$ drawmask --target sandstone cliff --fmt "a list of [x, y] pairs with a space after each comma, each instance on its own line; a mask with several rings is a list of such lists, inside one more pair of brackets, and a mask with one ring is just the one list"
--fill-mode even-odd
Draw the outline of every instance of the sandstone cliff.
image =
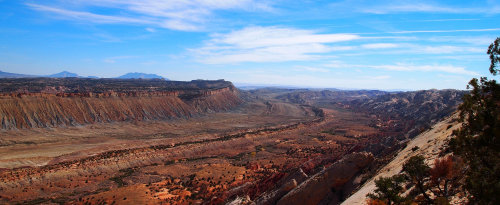
[[331, 195], [344, 194], [336, 192], [341, 191], [344, 184], [345, 184], [361, 170], [370, 164], [373, 160], [373, 155], [366, 153], [355, 153], [348, 155], [328, 168], [314, 175], [292, 190], [280, 199], [277, 204], [280, 205], [303, 204], [319, 204], [323, 201], [329, 201], [324, 203], [329, 203], [338, 200], [336, 196], [328, 196]]
[[346, 184], [349, 182], [364, 169], [370, 165], [374, 159], [373, 155], [369, 153], [363, 152], [361, 153], [353, 153], [345, 156], [340, 160], [328, 167], [309, 177], [299, 168], [287, 177], [277, 183], [278, 187], [270, 192], [266, 193], [255, 201], [255, 204], [264, 205], [276, 204], [280, 205], [305, 204], [336, 204], [343, 200], [346, 194], [344, 190]]
[[74, 79], [70, 81], [63, 79], [50, 80], [44, 79], [17, 79], [13, 80], [0, 80], [1, 87], [0, 98], [0, 121], [2, 129], [28, 128], [39, 127], [51, 127], [65, 125], [78, 125], [103, 122], [157, 120], [188, 117], [205, 112], [213, 112], [229, 109], [241, 103], [237, 89], [228, 81], [205, 81], [177, 82], [157, 80], [130, 80], [102, 79], [98, 80], [86, 79]]

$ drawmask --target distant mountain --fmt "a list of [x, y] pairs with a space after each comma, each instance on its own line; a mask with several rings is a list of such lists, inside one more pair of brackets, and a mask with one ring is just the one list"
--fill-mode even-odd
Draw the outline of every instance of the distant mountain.
[[82, 77], [75, 73], [67, 72], [69, 71], [64, 71], [59, 73], [58, 73], [46, 76], [46, 77], [55, 78], [59, 78], [74, 77]]
[[116, 78], [123, 79], [161, 79], [170, 80], [168, 79], [163, 77], [155, 74], [150, 74], [134, 72], [133, 72], [120, 76]]
[[[31, 77], [35, 78], [39, 77], [58, 78], [76, 77], [77, 78], [94, 78], [96, 79], [100, 77], [94, 76], [86, 76], [88, 77], [78, 75], [78, 74], [67, 71], [63, 71], [59, 73], [48, 75], [31, 75], [12, 73], [0, 71], [0, 78], [27, 78]], [[159, 79], [170, 80], [168, 79], [163, 77], [155, 74], [151, 74], [135, 72], [133, 72], [114, 78], [123, 79]]]
[[37, 77], [32, 75], [19, 74], [6, 72], [0, 71], [0, 78], [18, 78], [33, 77]]

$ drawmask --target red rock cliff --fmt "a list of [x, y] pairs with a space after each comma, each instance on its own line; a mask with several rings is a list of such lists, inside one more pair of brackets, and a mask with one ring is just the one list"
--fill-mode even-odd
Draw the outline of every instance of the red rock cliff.
[[51, 127], [65, 125], [77, 125], [104, 122], [129, 121], [157, 120], [187, 117], [205, 112], [213, 112], [227, 110], [241, 103], [237, 89], [230, 83], [221, 87], [213, 88], [183, 89], [164, 91], [125, 91], [110, 91], [97, 93], [89, 92], [66, 93], [62, 92], [52, 93], [40, 92], [36, 93], [24, 92], [18, 92], [2, 93], [0, 97], [0, 121], [2, 129], [28, 128], [39, 127]]

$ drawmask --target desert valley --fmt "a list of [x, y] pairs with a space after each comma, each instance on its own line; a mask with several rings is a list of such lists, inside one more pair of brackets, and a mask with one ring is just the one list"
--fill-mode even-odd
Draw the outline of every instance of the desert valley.
[[11, 1], [0, 0], [0, 205], [332, 205], [500, 205], [500, 38], [499, 32], [500, 0], [449, 1], [441, 0], [376, 0], [281, 1], [269, 0], [26, 0]]
[[[1, 145], [0, 200], [4, 203], [34, 204], [39, 203], [104, 204], [218, 204], [238, 200], [254, 201], [259, 204], [288, 204], [292, 201], [302, 200], [311, 204], [341, 202], [370, 177], [410, 140], [430, 129], [433, 124], [452, 114], [460, 103], [464, 92], [455, 90], [430, 90], [410, 92], [389, 92], [370, 90], [351, 91], [265, 88], [250, 90], [240, 90], [225, 80], [180, 82], [160, 80], [133, 80], [64, 78], [60, 79], [34, 78], [30, 79], [2, 79], [1, 116], [2, 120]], [[325, 174], [318, 183], [324, 183], [324, 193], [319, 193], [318, 186], [308, 181]], [[304, 195], [314, 195], [316, 203]], [[300, 188], [308, 182], [312, 187]], [[324, 173], [335, 172], [332, 177]]]

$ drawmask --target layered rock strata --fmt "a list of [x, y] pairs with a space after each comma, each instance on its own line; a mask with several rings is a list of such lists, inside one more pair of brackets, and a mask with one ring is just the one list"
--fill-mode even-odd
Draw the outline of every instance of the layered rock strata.
[[293, 189], [281, 198], [277, 203], [279, 205], [304, 204], [317, 204], [324, 203], [325, 200], [330, 202], [336, 198], [335, 196], [329, 196], [340, 193], [344, 184], [351, 180], [360, 171], [369, 165], [374, 160], [373, 155], [365, 152], [363, 153], [355, 153], [347, 155], [339, 161], [327, 168], [312, 176]]
[[[189, 117], [200, 113], [227, 110], [241, 103], [237, 89], [228, 81], [212, 81], [217, 85], [212, 86], [208, 80], [207, 86], [197, 84], [207, 82], [199, 81], [191, 83], [179, 82], [180, 86], [167, 81], [163, 84], [153, 81], [155, 84], [148, 89], [147, 80], [123, 80], [119, 81], [113, 80], [99, 84], [80, 87], [72, 85], [68, 86], [62, 81], [60, 86], [54, 86], [48, 83], [44, 88], [42, 83], [36, 84], [35, 88], [18, 85], [14, 86], [5, 82], [0, 82], [5, 87], [16, 90], [11, 92], [2, 92], [0, 98], [0, 125], [2, 129], [15, 129], [87, 124], [105, 122], [156, 120]], [[127, 84], [130, 88], [123, 88], [121, 84]], [[26, 79], [26, 84], [34, 83]]]

